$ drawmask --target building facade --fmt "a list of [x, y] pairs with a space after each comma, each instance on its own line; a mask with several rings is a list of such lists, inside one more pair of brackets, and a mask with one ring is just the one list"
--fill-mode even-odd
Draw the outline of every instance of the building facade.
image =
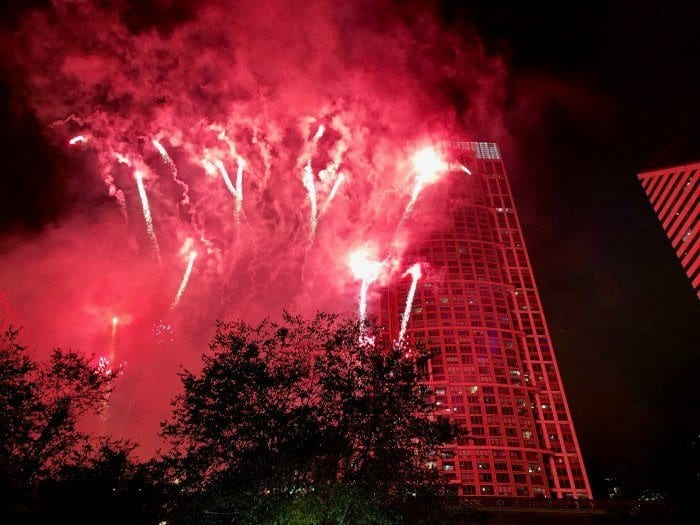
[[641, 173], [638, 177], [651, 204], [662, 225], [663, 229], [680, 261], [698, 298], [700, 298], [700, 229], [698, 223], [700, 216], [700, 182], [697, 174], [700, 169], [700, 163], [696, 163]]
[[[408, 266], [420, 261], [426, 276], [419, 281], [406, 333], [406, 340], [425, 343], [432, 355], [424, 377], [435, 393], [438, 414], [454, 419], [468, 429], [468, 437], [441, 450], [436, 464], [464, 496], [591, 499], [592, 495], [529, 260], [498, 145], [481, 142], [452, 142], [443, 144], [443, 155], [451, 166], [445, 182], [449, 190], [430, 203], [431, 209], [438, 210], [445, 220], [434, 220], [413, 237], [403, 259]], [[411, 280], [402, 278], [383, 289], [378, 303], [379, 320], [397, 338]]]

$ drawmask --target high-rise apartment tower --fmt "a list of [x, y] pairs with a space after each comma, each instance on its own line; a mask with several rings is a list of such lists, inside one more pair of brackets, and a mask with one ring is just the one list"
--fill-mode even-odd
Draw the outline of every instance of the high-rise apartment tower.
[[[451, 142], [442, 144], [442, 154], [452, 167], [440, 184], [444, 190], [425, 197], [432, 211], [431, 221], [424, 221], [417, 207], [411, 221], [424, 223], [414, 235], [403, 260], [409, 265], [420, 261], [427, 275], [419, 282], [406, 334], [407, 340], [424, 342], [432, 353], [425, 378], [435, 393], [438, 415], [449, 416], [469, 429], [468, 437], [439, 451], [436, 464], [464, 496], [580, 498], [591, 498], [591, 492], [564, 390], [498, 145], [484, 142]], [[379, 319], [396, 338], [400, 330], [401, 319], [411, 280], [407, 278], [388, 285], [379, 297]]]
[[685, 271], [696, 294], [700, 299], [700, 227], [698, 223], [700, 218], [700, 181], [698, 175], [700, 163], [696, 163], [642, 173], [638, 176], [655, 212]]

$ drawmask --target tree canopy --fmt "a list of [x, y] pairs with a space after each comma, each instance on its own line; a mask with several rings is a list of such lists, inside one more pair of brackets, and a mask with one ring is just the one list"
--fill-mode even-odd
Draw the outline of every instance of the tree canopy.
[[255, 326], [242, 321], [220, 324], [198, 371], [182, 371], [182, 391], [174, 398], [172, 416], [162, 424], [163, 450], [159, 456], [143, 464], [133, 460], [134, 444], [91, 435], [81, 431], [81, 420], [101, 412], [116, 379], [91, 365], [89, 357], [70, 351], [54, 350], [46, 361], [38, 361], [18, 341], [18, 333], [10, 329], [0, 336], [0, 509], [0, 521], [40, 522], [64, 516], [73, 522], [136, 523], [391, 523], [413, 511], [437, 510], [446, 485], [431, 466], [441, 445], [454, 441], [460, 431], [447, 420], [435, 417], [432, 393], [419, 379], [428, 357], [426, 350], [393, 343], [372, 323], [320, 313], [310, 319], [285, 314], [279, 323], [267, 320]]
[[62, 468], [78, 461], [89, 445], [89, 435], [79, 429], [78, 424], [86, 415], [98, 413], [112, 388], [114, 376], [102, 373], [89, 363], [89, 359], [78, 352], [54, 350], [46, 362], [39, 364], [18, 341], [18, 331], [9, 329], [0, 335], [0, 470], [0, 482], [4, 487], [33, 485], [54, 474]]
[[[279, 516], [301, 507], [325, 509], [330, 515], [312, 522], [348, 521], [348, 513], [363, 508], [364, 515], [378, 517], [396, 508], [441, 492], [444, 487], [435, 471], [428, 468], [439, 446], [454, 439], [457, 429], [446, 420], [435, 419], [431, 393], [419, 380], [419, 366], [429, 357], [425, 351], [394, 344], [372, 325], [321, 313], [309, 320], [287, 314], [279, 324], [268, 320], [254, 327], [244, 322], [219, 323], [209, 351], [203, 355], [202, 372], [184, 371], [181, 375], [184, 391], [173, 400], [173, 419], [163, 424], [163, 435], [171, 449], [164, 457], [168, 478], [181, 494], [190, 494], [188, 512], [222, 521], [284, 522]], [[343, 511], [343, 501], [355, 501]]]

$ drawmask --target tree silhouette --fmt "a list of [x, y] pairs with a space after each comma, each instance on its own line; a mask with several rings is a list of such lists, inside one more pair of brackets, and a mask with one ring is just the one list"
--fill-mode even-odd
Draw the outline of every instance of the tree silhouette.
[[367, 521], [379, 523], [381, 514], [442, 492], [444, 487], [435, 471], [427, 468], [439, 445], [454, 440], [457, 429], [446, 420], [436, 420], [430, 391], [419, 382], [419, 367], [428, 359], [425, 350], [393, 344], [374, 325], [320, 313], [310, 320], [285, 314], [281, 323], [265, 321], [255, 327], [243, 322], [219, 323], [200, 373], [182, 372], [183, 393], [173, 400], [173, 420], [163, 423], [163, 435], [170, 448], [163, 458], [166, 476], [180, 503], [175, 512], [190, 521], [286, 522], [283, 515], [304, 508], [326, 513], [314, 522], [360, 522], [359, 516], [350, 516], [360, 508]]
[[49, 479], [57, 479], [60, 472], [68, 467], [85, 463], [93, 451], [89, 435], [78, 429], [78, 422], [87, 415], [98, 412], [112, 387], [114, 376], [101, 373], [91, 366], [87, 358], [75, 352], [54, 350], [46, 363], [38, 364], [18, 341], [18, 331], [7, 329], [0, 337], [0, 435], [0, 507], [5, 511], [31, 505], [29, 497], [36, 494], [37, 486]]

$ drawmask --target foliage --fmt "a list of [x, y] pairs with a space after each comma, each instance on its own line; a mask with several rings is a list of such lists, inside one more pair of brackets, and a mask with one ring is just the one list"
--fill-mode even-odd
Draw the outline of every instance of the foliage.
[[37, 482], [61, 468], [74, 462], [88, 444], [88, 436], [77, 428], [77, 423], [86, 415], [99, 412], [112, 387], [113, 377], [100, 373], [90, 365], [87, 358], [75, 352], [54, 350], [46, 364], [38, 365], [17, 340], [18, 332], [8, 329], [0, 338], [0, 405], [3, 409], [0, 413], [0, 474], [2, 481], [29, 485]]
[[151, 525], [159, 521], [155, 518], [160, 515], [163, 504], [162, 494], [154, 480], [156, 472], [150, 463], [139, 463], [131, 456], [136, 446], [130, 442], [102, 440], [96, 447], [89, 446], [81, 462], [65, 466], [56, 475], [42, 483], [38, 490], [39, 499], [35, 508], [38, 521], [42, 522], [53, 521], [73, 523], [133, 524], [147, 523]]
[[[176, 512], [194, 522], [244, 521], [286, 523], [280, 516], [281, 509], [298, 512], [300, 505], [326, 509], [319, 523], [336, 521], [331, 515], [344, 497], [353, 497], [358, 508], [365, 506], [369, 517], [375, 508], [390, 512], [413, 500], [440, 494], [443, 488], [435, 471], [425, 468], [441, 444], [453, 440], [457, 429], [444, 420], [436, 420], [429, 390], [419, 382], [418, 368], [427, 358], [426, 351], [394, 345], [371, 323], [363, 325], [334, 315], [318, 314], [311, 320], [285, 315], [281, 323], [266, 321], [255, 327], [242, 322], [219, 324], [200, 374], [185, 371], [181, 375], [184, 391], [173, 401], [173, 419], [163, 424], [163, 435], [171, 449], [163, 458], [168, 478], [177, 489], [182, 504]], [[368, 522], [382, 522], [378, 514]]]
[[9, 329], [0, 335], [0, 435], [0, 508], [6, 509], [29, 504], [27, 499], [43, 483], [50, 479], [59, 479], [62, 471], [73, 466], [84, 465], [95, 451], [90, 444], [90, 436], [78, 429], [78, 424], [85, 416], [99, 412], [112, 387], [114, 377], [97, 372], [86, 357], [74, 352], [55, 349], [46, 362], [39, 365], [18, 341], [18, 331]]

